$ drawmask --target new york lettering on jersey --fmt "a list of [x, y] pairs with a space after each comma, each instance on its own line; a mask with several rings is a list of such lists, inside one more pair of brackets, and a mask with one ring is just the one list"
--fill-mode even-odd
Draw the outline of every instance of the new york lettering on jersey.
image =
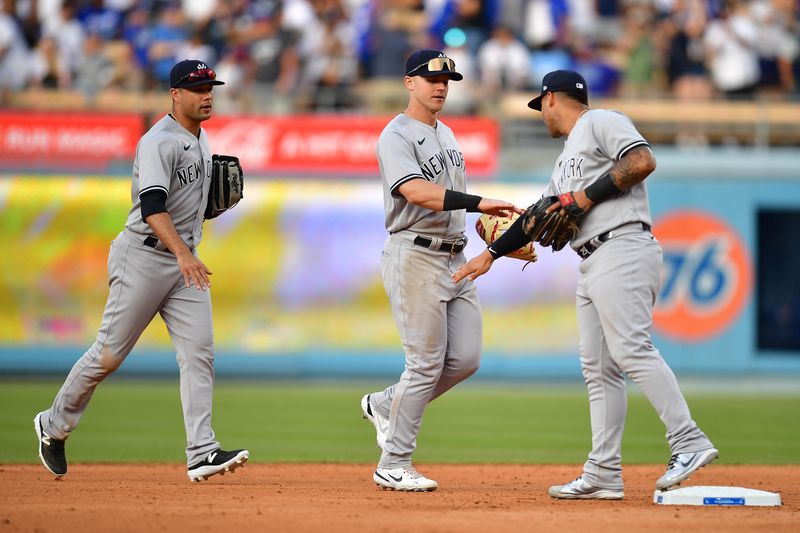
[[584, 177], [582, 165], [585, 159], [584, 157], [576, 156], [570, 156], [559, 160], [557, 164], [559, 171], [559, 189], [563, 189], [568, 180], [582, 180]]
[[[438, 182], [441, 174], [446, 171], [447, 166], [460, 169], [463, 173], [464, 164], [463, 153], [453, 148], [445, 148], [433, 153], [423, 151], [422, 146], [417, 146], [417, 155], [421, 171], [426, 180], [433, 182]], [[427, 145], [436, 147], [438, 143], [432, 142]]]
[[[202, 159], [198, 159], [187, 166], [177, 169], [176, 174], [178, 181], [179, 189], [183, 189], [186, 186], [193, 183], [204, 176]], [[209, 169], [210, 169], [210, 165], [206, 165]]]

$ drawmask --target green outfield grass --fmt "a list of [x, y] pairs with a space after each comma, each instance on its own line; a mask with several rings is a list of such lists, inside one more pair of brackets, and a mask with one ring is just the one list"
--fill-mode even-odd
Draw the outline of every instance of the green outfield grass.
[[[466, 384], [433, 403], [426, 412], [415, 458], [419, 462], [481, 463], [582, 463], [590, 445], [587, 396], [580, 386], [496, 385]], [[359, 400], [363, 393], [381, 388], [377, 383], [339, 384], [219, 381], [215, 393], [214, 428], [223, 447], [248, 447], [255, 462], [375, 462], [378, 458], [372, 426], [361, 418]], [[70, 437], [67, 449], [70, 462], [178, 462], [183, 460], [184, 434], [177, 381], [145, 381], [111, 378], [99, 387], [79, 428]], [[695, 418], [721, 451], [720, 463], [793, 464], [800, 462], [800, 394], [773, 394], [695, 393], [686, 395]], [[38, 461], [32, 420], [37, 412], [49, 406], [61, 382], [0, 380], [0, 463], [29, 463]], [[646, 400], [632, 388], [623, 449], [624, 463], [664, 463], [669, 457], [662, 425]]]

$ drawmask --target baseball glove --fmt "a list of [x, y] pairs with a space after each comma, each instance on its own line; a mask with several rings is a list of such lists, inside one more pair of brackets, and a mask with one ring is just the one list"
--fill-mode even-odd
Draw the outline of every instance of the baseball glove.
[[[552, 196], [544, 197], [527, 209], [523, 215], [523, 231], [531, 240], [556, 251], [560, 250], [578, 234], [578, 224], [583, 213], [574, 203], [574, 201], [570, 202], [571, 194], [566, 193], [570, 198], [566, 198], [562, 201], [560, 197]], [[554, 204], [560, 204], [562, 208], [555, 209], [548, 214], [547, 210]]]
[[[479, 217], [475, 224], [475, 228], [479, 236], [489, 245], [493, 244], [516, 220], [520, 215], [514, 213], [509, 217], [502, 217], [494, 215], [484, 214]], [[508, 254], [506, 256], [530, 262], [536, 262], [537, 256], [534, 248], [533, 241], [520, 248]]]
[[244, 176], [238, 157], [213, 154], [212, 159], [212, 177], [205, 214], [205, 219], [212, 219], [235, 206], [243, 197]]

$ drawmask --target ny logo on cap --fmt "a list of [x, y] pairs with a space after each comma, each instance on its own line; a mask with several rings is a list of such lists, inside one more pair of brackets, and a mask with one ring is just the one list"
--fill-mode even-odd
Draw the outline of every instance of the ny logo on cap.
[[209, 67], [203, 63], [198, 63], [196, 67], [196, 71], [197, 70], [207, 69]]
[[585, 86], [581, 83], [576, 83], [576, 87], [579, 89], [583, 89], [584, 87]]

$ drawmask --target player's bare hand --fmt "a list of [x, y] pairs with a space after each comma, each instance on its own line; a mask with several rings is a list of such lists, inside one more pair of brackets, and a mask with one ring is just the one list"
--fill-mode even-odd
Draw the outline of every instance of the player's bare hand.
[[522, 214], [523, 210], [511, 203], [505, 201], [487, 198], [482, 198], [478, 206], [480, 212], [492, 215], [509, 217], [513, 213]]
[[177, 257], [179, 267], [183, 275], [186, 287], [188, 287], [193, 283], [198, 290], [207, 290], [211, 285], [209, 277], [212, 273], [204, 264], [202, 261], [187, 250], [187, 252], [182, 254]]
[[470, 260], [462, 266], [451, 276], [453, 283], [457, 283], [466, 277], [473, 281], [478, 277], [489, 271], [494, 261], [494, 260], [488, 250], [484, 250], [481, 254]]

